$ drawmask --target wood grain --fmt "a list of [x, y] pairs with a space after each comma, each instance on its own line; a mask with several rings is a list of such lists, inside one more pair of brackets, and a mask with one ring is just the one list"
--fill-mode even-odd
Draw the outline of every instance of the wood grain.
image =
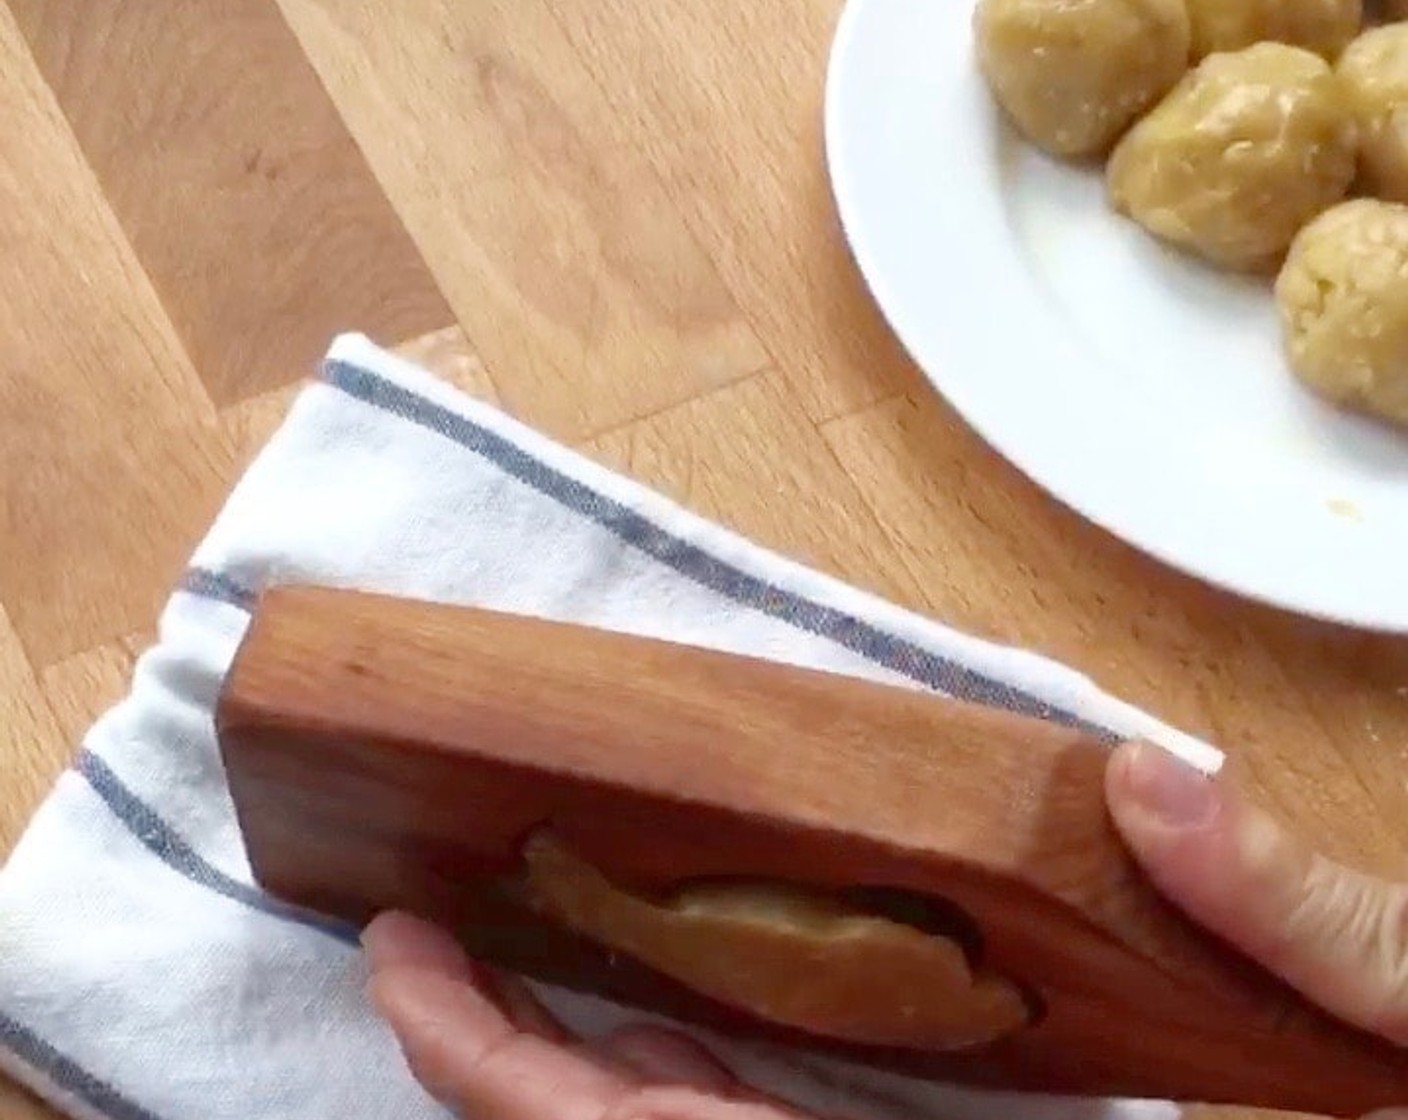
[[59, 735], [76, 750], [94, 721], [124, 696], [128, 689], [136, 659], [155, 638], [154, 627], [83, 651], [47, 667], [40, 676], [40, 689], [54, 715]]
[[0, 78], [6, 125], [0, 132], [0, 231], [5, 249], [0, 325], [5, 340], [0, 377], [0, 412], [5, 424], [3, 479], [15, 476], [26, 452], [53, 452], [70, 439], [100, 428], [113, 417], [140, 414], [160, 423], [204, 415], [199, 379], [170, 327], [166, 313], [30, 54], [9, 9], [0, 5]]
[[[8, 481], [5, 506], [0, 507], [0, 529], [10, 540], [23, 536], [35, 553], [51, 562], [6, 572], [0, 585], [15, 598], [15, 624], [36, 664], [47, 665], [97, 643], [138, 628], [150, 621], [181, 573], [186, 558], [163, 546], [164, 542], [195, 541], [218, 510], [235, 468], [235, 452], [221, 424], [214, 420], [152, 425], [132, 416], [123, 423], [108, 421], [100, 435], [66, 447], [61, 470], [22, 469]], [[135, 524], [145, 525], [143, 534], [131, 531]]]
[[4, 761], [4, 798], [0, 800], [0, 843], [7, 853], [20, 836], [29, 810], [48, 789], [67, 760], [60, 723], [43, 695], [19, 640], [2, 608], [0, 608], [0, 756]]
[[850, 260], [822, 162], [822, 103], [826, 57], [840, 5], [831, 0], [732, 5], [727, 13], [679, 0], [651, 5], [628, 0], [523, 0], [523, 8], [549, 7], [570, 38], [570, 49], [589, 65], [618, 115], [632, 122], [636, 137], [711, 254], [746, 314], [813, 421], [860, 409], [916, 382], [915, 373], [879, 316]]
[[444, 326], [451, 317], [441, 294], [273, 0], [228, 0], [215, 7], [197, 0], [172, 0], [156, 5], [44, 0], [15, 0], [9, 6], [76, 137], [214, 402], [224, 405], [299, 375], [322, 355], [328, 336], [353, 321], [369, 334], [396, 340]]
[[[359, 922], [386, 908], [408, 908], [456, 929], [481, 956], [545, 979], [675, 1013], [684, 989], [688, 1018], [762, 1037], [796, 1037], [813, 1048], [930, 1076], [1046, 1092], [1245, 1104], [1356, 1117], [1408, 1095], [1408, 1070], [1398, 1049], [1344, 1028], [1189, 924], [1140, 875], [1103, 807], [1107, 745], [1075, 729], [920, 692], [655, 640], [493, 612], [319, 588], [280, 587], [264, 595], [216, 710], [221, 750], [256, 877], [277, 896]], [[697, 964], [698, 944], [646, 901], [700, 884], [766, 884], [776, 892], [822, 891], [838, 905], [851, 892], [901, 892], [927, 906], [958, 906], [986, 978], [1033, 994], [1034, 1018], [971, 1048], [932, 1044], [934, 1025], [903, 1017], [893, 989], [876, 981], [799, 1020], [759, 1013], [788, 1003], [786, 994]], [[524, 846], [541, 838], [568, 858], [568, 882], [544, 912], [532, 850], [522, 885]], [[715, 927], [724, 960], [757, 935], [738, 922]], [[610, 883], [574, 907], [574, 860]], [[970, 977], [943, 972], [955, 1008], [974, 999]], [[890, 960], [873, 928], [861, 940], [876, 945], [875, 972]], [[970, 1028], [988, 1030], [991, 1008], [981, 1003]]]
[[[131, 633], [150, 629], [154, 603], [197, 539], [212, 504], [270, 432], [332, 331], [359, 328], [390, 344], [426, 329], [438, 332], [425, 357], [472, 391], [765, 542], [966, 629], [1058, 655], [1117, 693], [1223, 745], [1258, 797], [1359, 865], [1408, 874], [1408, 641], [1363, 636], [1265, 611], [1171, 573], [1061, 510], [995, 456], [931, 394], [888, 334], [849, 261], [828, 195], [820, 133], [821, 80], [840, 1], [506, 0], [462, 6], [439, 0], [120, 4], [0, 0], [0, 235], [6, 250], [0, 274], [0, 705], [7, 720], [0, 770], [0, 853], [6, 850], [73, 748], [79, 725], [112, 697]], [[0, 1088], [0, 1114], [28, 1119], [51, 1114]]]
[[[0, 330], [6, 343], [0, 361], [0, 410], [5, 432], [0, 444], [0, 538], [8, 543], [0, 567], [0, 598], [21, 641], [40, 665], [127, 628], [128, 612], [141, 611], [149, 586], [128, 599], [107, 593], [115, 573], [97, 551], [110, 544], [130, 554], [143, 543], [125, 521], [114, 528], [112, 518], [130, 516], [133, 491], [149, 496], [158, 483], [115, 446], [135, 420], [146, 430], [201, 423], [211, 414], [196, 376], [170, 330], [167, 319], [29, 56], [8, 11], [0, 8], [0, 86], [8, 124], [0, 133], [0, 234], [6, 247], [6, 267], [0, 274]], [[101, 475], [87, 473], [102, 461]], [[162, 516], [177, 515], [174, 502]]]
[[407, 219], [508, 405], [559, 437], [578, 438], [641, 416], [762, 368], [766, 354], [649, 164], [555, 24], [539, 10], [512, 0], [464, 5], [428, 0], [416, 4], [285, 0], [285, 8], [342, 110], [361, 137], [388, 191], [402, 202]]

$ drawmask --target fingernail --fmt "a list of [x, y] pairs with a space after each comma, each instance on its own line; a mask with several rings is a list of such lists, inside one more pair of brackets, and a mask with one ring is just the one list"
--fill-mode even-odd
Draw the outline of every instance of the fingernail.
[[1209, 822], [1215, 814], [1218, 801], [1215, 785], [1210, 778], [1169, 752], [1153, 744], [1138, 743], [1131, 748], [1124, 762], [1123, 773], [1124, 792], [1132, 806], [1145, 812], [1163, 826], [1173, 828], [1192, 828]]

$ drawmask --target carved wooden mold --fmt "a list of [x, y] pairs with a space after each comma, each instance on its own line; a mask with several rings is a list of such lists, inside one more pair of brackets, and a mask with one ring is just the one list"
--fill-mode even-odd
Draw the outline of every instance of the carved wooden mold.
[[1033, 1091], [1168, 1098], [1350, 1116], [1408, 1101], [1408, 1062], [1402, 1052], [1333, 1021], [1176, 914], [1140, 875], [1109, 823], [1102, 795], [1107, 745], [1067, 728], [929, 694], [676, 644], [512, 615], [322, 588], [284, 587], [265, 594], [227, 680], [216, 714], [220, 743], [243, 836], [257, 881], [277, 898], [358, 923], [391, 906], [408, 909], [455, 930], [472, 953], [506, 968], [690, 1021], [936, 1079]]

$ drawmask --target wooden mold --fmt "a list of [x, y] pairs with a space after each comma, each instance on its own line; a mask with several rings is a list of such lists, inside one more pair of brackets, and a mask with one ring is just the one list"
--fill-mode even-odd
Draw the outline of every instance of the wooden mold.
[[1337, 1022], [1178, 915], [1143, 878], [1108, 821], [1102, 790], [1107, 745], [1066, 727], [931, 695], [694, 647], [520, 616], [315, 587], [283, 587], [265, 593], [217, 705], [218, 736], [241, 829], [257, 882], [278, 899], [357, 923], [386, 908], [405, 908], [453, 929], [479, 958], [541, 979], [704, 1025], [936, 1080], [1027, 1091], [1162, 1098], [1349, 1116], [1408, 1102], [1408, 1055]]

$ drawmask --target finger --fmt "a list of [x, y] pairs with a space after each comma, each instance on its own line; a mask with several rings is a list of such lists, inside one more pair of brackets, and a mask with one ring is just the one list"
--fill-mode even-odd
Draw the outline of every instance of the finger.
[[647, 1081], [685, 1086], [716, 1093], [735, 1092], [740, 1086], [729, 1069], [699, 1044], [676, 1032], [641, 1026], [617, 1029], [594, 1045], [603, 1053], [623, 1063]]
[[634, 1081], [607, 1070], [584, 1057], [517, 1028], [500, 1008], [469, 984], [447, 982], [441, 972], [392, 969], [372, 977], [372, 999], [396, 1035], [413, 1075], [436, 1099], [467, 1116], [491, 1116], [498, 1120], [600, 1120], [639, 1086]]
[[388, 912], [378, 916], [363, 929], [361, 942], [374, 972], [400, 968], [439, 973], [449, 979], [468, 981], [473, 978], [473, 968], [469, 959], [460, 946], [449, 934], [430, 924], [404, 912]]
[[511, 1020], [519, 1029], [533, 1033], [546, 1040], [560, 1044], [568, 1043], [574, 1038], [547, 1010], [532, 993], [522, 979], [512, 974], [484, 967], [482, 985], [496, 1000]]
[[515, 1025], [551, 1041], [566, 1042], [571, 1037], [535, 999], [524, 984], [515, 977], [492, 970], [472, 960], [453, 937], [436, 926], [402, 912], [389, 912], [376, 917], [363, 931], [362, 944], [368, 955], [373, 975], [393, 969], [406, 969], [439, 973], [449, 980], [472, 983], [488, 996], [498, 1001]]
[[1400, 1044], [1408, 1046], [1408, 885], [1378, 880], [1328, 860], [1235, 793], [1225, 780], [1207, 778], [1154, 745], [1132, 744], [1117, 751], [1108, 769], [1107, 792], [1112, 817], [1132, 852], [1161, 891], [1207, 929], [1223, 937], [1332, 1014]]

